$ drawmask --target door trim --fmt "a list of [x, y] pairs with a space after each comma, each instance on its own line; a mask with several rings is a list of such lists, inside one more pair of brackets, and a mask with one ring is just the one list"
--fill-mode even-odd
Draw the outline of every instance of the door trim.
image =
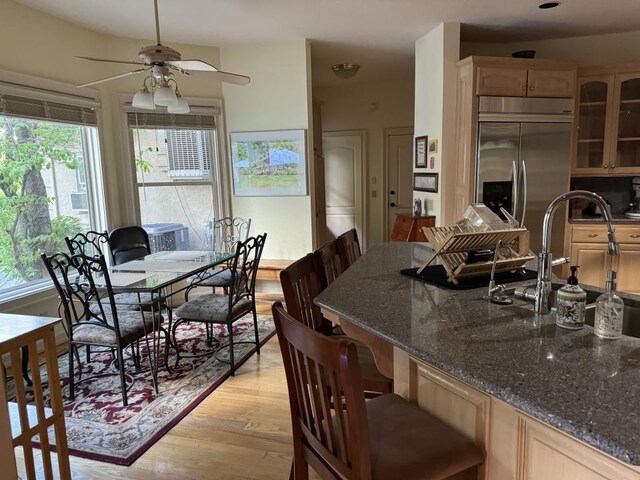
[[368, 198], [369, 186], [367, 181], [368, 175], [368, 130], [363, 129], [359, 130], [335, 130], [322, 132], [322, 137], [357, 136], [361, 136], [362, 160], [362, 165], [361, 180], [362, 184], [361, 193], [361, 210], [360, 214], [362, 223], [361, 228], [362, 234], [362, 238], [359, 239], [362, 252], [366, 251], [368, 242], [368, 219], [369, 205]]
[[[383, 151], [382, 174], [382, 180], [383, 211], [382, 226], [385, 231], [382, 237], [385, 242], [388, 242], [391, 233], [388, 229], [388, 206], [387, 202], [388, 182], [388, 153], [389, 137], [397, 135], [411, 135], [415, 137], [413, 126], [399, 127], [383, 128]], [[412, 172], [414, 167], [412, 163]]]

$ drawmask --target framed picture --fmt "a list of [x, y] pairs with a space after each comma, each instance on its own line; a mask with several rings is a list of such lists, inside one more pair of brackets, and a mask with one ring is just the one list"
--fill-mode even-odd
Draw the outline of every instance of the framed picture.
[[421, 136], [415, 138], [415, 167], [418, 168], [423, 167], [427, 167], [427, 150], [428, 136]]
[[307, 195], [306, 156], [306, 145], [305, 130], [284, 130], [282, 131], [266, 131], [230, 133], [231, 163], [234, 196], [302, 196]]
[[438, 193], [438, 173], [414, 173], [413, 178], [413, 190], [427, 192]]
[[438, 141], [437, 139], [433, 139], [428, 142], [428, 152], [429, 154], [433, 154], [438, 153]]

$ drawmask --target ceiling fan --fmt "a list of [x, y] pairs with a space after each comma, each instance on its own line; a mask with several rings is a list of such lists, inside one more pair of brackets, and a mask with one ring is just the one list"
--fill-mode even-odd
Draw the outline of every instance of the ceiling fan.
[[128, 76], [150, 71], [150, 75], [154, 80], [156, 85], [161, 87], [166, 86], [173, 76], [173, 70], [185, 75], [196, 72], [209, 74], [212, 78], [216, 78], [228, 83], [240, 85], [247, 85], [250, 81], [250, 77], [243, 75], [220, 71], [215, 66], [198, 59], [183, 60], [179, 52], [172, 48], [161, 44], [158, 11], [158, 1], [154, 0], [156, 39], [158, 44], [144, 47], [138, 52], [139, 61], [116, 60], [82, 56], [77, 56], [76, 58], [99, 62], [116, 63], [142, 66], [130, 71], [89, 82], [78, 86], [86, 87]]

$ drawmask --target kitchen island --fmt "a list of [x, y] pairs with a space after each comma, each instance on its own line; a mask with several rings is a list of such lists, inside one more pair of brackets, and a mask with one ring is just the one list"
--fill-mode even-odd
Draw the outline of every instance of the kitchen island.
[[[396, 393], [415, 402], [465, 433], [485, 449], [487, 457], [483, 473], [485, 479], [640, 479], [640, 339], [626, 336], [616, 341], [600, 340], [589, 326], [574, 332], [555, 327], [553, 314], [536, 317], [531, 304], [517, 300], [506, 306], [492, 304], [482, 298], [487, 289], [451, 290], [437, 287], [400, 275], [400, 269], [418, 266], [432, 253], [427, 244], [388, 244], [373, 247], [316, 298], [316, 302], [327, 316], [340, 322], [346, 333], [358, 337], [371, 346], [383, 373], [393, 372]], [[624, 295], [625, 303], [640, 301], [639, 297]]]

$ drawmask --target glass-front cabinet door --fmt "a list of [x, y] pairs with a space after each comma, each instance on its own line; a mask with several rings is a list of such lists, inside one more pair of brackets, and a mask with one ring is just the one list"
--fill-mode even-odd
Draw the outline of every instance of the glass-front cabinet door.
[[614, 119], [614, 130], [615, 134], [612, 149], [610, 172], [617, 174], [640, 174], [640, 73], [632, 74], [619, 74], [615, 76]]
[[604, 75], [604, 76], [584, 77], [579, 79], [578, 84], [579, 90], [578, 107], [575, 113], [577, 117], [576, 138], [573, 167], [573, 174], [600, 175], [607, 174], [610, 168], [609, 155], [611, 144], [610, 134], [612, 118], [610, 113], [613, 103], [614, 75]]

